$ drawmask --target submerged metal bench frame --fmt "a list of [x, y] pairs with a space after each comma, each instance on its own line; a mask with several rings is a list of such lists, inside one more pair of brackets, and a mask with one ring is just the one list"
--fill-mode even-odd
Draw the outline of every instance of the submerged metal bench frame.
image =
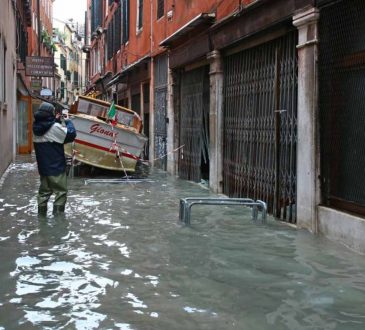
[[252, 207], [252, 219], [257, 222], [258, 216], [258, 212], [261, 211], [261, 223], [265, 223], [267, 215], [267, 207], [266, 203], [260, 200], [254, 201], [253, 199], [245, 198], [233, 198], [211, 197], [189, 197], [180, 199], [179, 220], [183, 222], [187, 225], [190, 225], [191, 215], [191, 210], [192, 206], [197, 204], [202, 205], [240, 205]]
[[146, 182], [150, 183], [154, 182], [153, 180], [142, 178], [144, 179], [136, 179], [123, 178], [119, 179], [86, 179], [85, 181], [85, 185], [96, 183], [94, 184], [102, 184], [100, 183], [109, 184], [130, 183], [141, 183]]

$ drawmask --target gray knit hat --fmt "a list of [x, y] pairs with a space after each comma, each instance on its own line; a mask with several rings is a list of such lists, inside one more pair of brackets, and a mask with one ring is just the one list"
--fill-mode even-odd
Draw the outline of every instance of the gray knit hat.
[[55, 108], [51, 103], [43, 102], [39, 107], [37, 111], [39, 116], [45, 119], [46, 118], [54, 118], [55, 116]]

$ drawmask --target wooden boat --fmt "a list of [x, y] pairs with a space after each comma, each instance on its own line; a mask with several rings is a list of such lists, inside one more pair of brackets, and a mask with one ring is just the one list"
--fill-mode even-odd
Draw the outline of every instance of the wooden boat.
[[139, 115], [132, 110], [116, 105], [115, 108], [117, 115], [114, 124], [108, 118], [108, 114], [111, 104], [107, 102], [100, 100], [83, 96], [79, 96], [78, 100], [72, 105], [69, 113], [69, 117], [72, 121], [77, 131], [77, 136], [74, 143], [65, 145], [65, 151], [66, 155], [73, 158], [82, 163], [103, 169], [128, 172], [135, 172], [137, 163], [140, 163], [140, 158], [148, 138], [141, 133], [142, 127], [142, 121]]

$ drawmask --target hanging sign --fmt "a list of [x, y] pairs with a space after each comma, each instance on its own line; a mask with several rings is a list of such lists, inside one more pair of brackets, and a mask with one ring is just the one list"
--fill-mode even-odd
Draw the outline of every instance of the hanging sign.
[[33, 91], [37, 91], [39, 92], [42, 88], [42, 78], [34, 77], [32, 77], [31, 80], [31, 88]]
[[41, 77], [53, 77], [54, 75], [54, 59], [55, 58], [51, 57], [27, 56], [29, 57], [26, 57], [26, 61], [25, 72], [26, 76]]
[[51, 90], [47, 88], [43, 88], [40, 92], [40, 95], [43, 96], [52, 96], [53, 94], [52, 90]]

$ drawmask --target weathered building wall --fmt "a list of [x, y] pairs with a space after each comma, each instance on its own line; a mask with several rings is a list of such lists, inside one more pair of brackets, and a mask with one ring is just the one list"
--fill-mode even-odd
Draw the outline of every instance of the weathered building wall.
[[[228, 1], [216, 3], [217, 7], [205, 7], [203, 2], [199, 8], [192, 6], [195, 11], [192, 19], [181, 31], [169, 35], [162, 43], [169, 48], [169, 68], [177, 71], [182, 70], [182, 76], [185, 72], [204, 65], [210, 64], [211, 87], [210, 92], [210, 131], [215, 133], [210, 135], [210, 164], [209, 187], [216, 192], [222, 192], [223, 183], [222, 179], [223, 143], [222, 137], [223, 121], [222, 113], [224, 100], [222, 93], [225, 73], [221, 63], [227, 53], [233, 54], [245, 49], [259, 45], [279, 37], [294, 29], [291, 23], [291, 17], [297, 8], [295, 1], [261, 1], [240, 3], [236, 1]], [[197, 19], [197, 14], [212, 11], [216, 13], [216, 21], [212, 22]], [[175, 153], [175, 157], [169, 156], [169, 168], [175, 168], [181, 155]], [[168, 139], [169, 151], [179, 147], [181, 143], [176, 143], [170, 135]], [[236, 78], [236, 83], [244, 76], [242, 71]], [[295, 52], [295, 43], [293, 43], [291, 51]], [[236, 100], [243, 96], [237, 92]], [[169, 107], [176, 107], [171, 101]], [[181, 2], [180, 6], [186, 5], [185, 1]], [[179, 121], [179, 117], [175, 116], [175, 122]], [[173, 113], [173, 109], [169, 109], [169, 113]], [[237, 74], [241, 68], [237, 67]], [[237, 164], [238, 168], [243, 164]], [[188, 11], [187, 7], [182, 10]]]
[[[156, 8], [152, 16], [155, 20], [153, 38], [153, 43], [155, 48], [158, 49], [158, 46], [162, 40], [166, 39], [198, 15], [202, 13], [213, 13], [217, 12], [221, 17], [237, 8], [238, 4], [238, 1], [229, 0], [227, 1], [217, 1], [213, 0], [209, 1], [191, 1], [187, 0], [183, 1], [177, 1], [169, 0], [165, 2], [165, 15], [157, 20]], [[194, 35], [193, 34], [185, 36], [185, 38], [194, 37]]]
[[[293, 75], [287, 75], [282, 84], [292, 81], [294, 87], [291, 108], [298, 113], [298, 117], [292, 116], [293, 122], [283, 119], [286, 124], [297, 125], [295, 132], [288, 138], [296, 140], [297, 148], [294, 152], [297, 164], [296, 173], [290, 173], [291, 179], [298, 187], [296, 199], [291, 200], [292, 211], [297, 213], [297, 227], [307, 229], [315, 233], [322, 233], [358, 250], [364, 251], [363, 237], [353, 231], [364, 232], [364, 222], [361, 217], [347, 215], [343, 212], [333, 210], [329, 207], [321, 207], [320, 174], [320, 140], [318, 116], [318, 77], [317, 48], [322, 39], [318, 35], [317, 23], [320, 18], [316, 6], [340, 2], [331, 0], [274, 0], [244, 1], [233, 0], [220, 1], [166, 0], [164, 4], [163, 14], [158, 18], [157, 1], [144, 2], [143, 15], [143, 29], [137, 29], [137, 2], [131, 2], [130, 13], [129, 41], [125, 46], [121, 45], [120, 51], [117, 55], [117, 72], [122, 76], [125, 69], [128, 68], [127, 79], [123, 80], [123, 97], [128, 98], [131, 106], [131, 95], [137, 90], [136, 85], [144, 79], [140, 75], [140, 69], [129, 67], [145, 56], [150, 56], [149, 75], [145, 77], [150, 86], [150, 123], [149, 132], [151, 157], [156, 149], [155, 140], [155, 117], [156, 104], [163, 104], [160, 99], [154, 99], [158, 94], [158, 84], [153, 80], [159, 75], [154, 72], [160, 69], [157, 63], [158, 56], [168, 53], [168, 74], [166, 99], [167, 109], [166, 114], [168, 159], [166, 169], [173, 174], [179, 173], [179, 152], [175, 152], [179, 145], [182, 112], [181, 97], [181, 78], [185, 73], [206, 65], [210, 67], [210, 110], [209, 114], [210, 140], [210, 171], [209, 186], [215, 192], [222, 192], [222, 168], [224, 149], [222, 142], [225, 80], [224, 64], [229, 56], [240, 53], [245, 60], [244, 51], [267, 44], [289, 34], [293, 35], [299, 40], [290, 45], [289, 50], [294, 53], [293, 61], [297, 61]], [[215, 13], [215, 21], [210, 23], [193, 21], [201, 13]], [[273, 104], [269, 110], [280, 110], [279, 104]], [[108, 70], [113, 70], [112, 64], [107, 63]], [[278, 185], [283, 183], [276, 178]]]
[[[31, 127], [33, 115], [33, 110], [38, 107], [39, 101], [31, 98], [29, 91], [39, 93], [39, 89], [33, 90], [31, 83], [31, 77], [25, 75], [25, 62], [27, 56], [45, 56], [50, 57], [53, 55], [52, 24], [52, 16], [53, 0], [24, 0], [26, 1], [16, 0], [16, 23], [17, 35], [19, 38], [17, 50], [18, 55], [17, 70], [17, 108], [16, 125], [17, 129], [16, 142], [16, 149], [19, 154], [31, 153], [32, 149], [32, 136]], [[41, 87], [46, 87], [53, 92], [56, 90], [55, 85], [56, 78], [50, 77], [43, 77], [36, 80]]]
[[[205, 1], [191, 1], [187, 0], [183, 1], [168, 0], [164, 2], [162, 16], [158, 17], [157, 1], [143, 1], [143, 15], [139, 16], [139, 12], [138, 1], [129, 1], [128, 11], [130, 12], [127, 14], [129, 30], [127, 43], [121, 42], [119, 51], [115, 53], [112, 60], [105, 59], [105, 51], [107, 40], [107, 32], [112, 28], [111, 22], [119, 6], [121, 7], [122, 15], [125, 8], [123, 0], [117, 2], [111, 1], [103, 1], [101, 2], [88, 0], [88, 16], [90, 21], [92, 14], [90, 10], [92, 4], [102, 11], [101, 21], [99, 25], [102, 29], [99, 33], [95, 33], [91, 42], [91, 61], [99, 61], [99, 70], [94, 69], [91, 74], [91, 80], [93, 84], [104, 74], [109, 71], [115, 74], [147, 55], [155, 56], [166, 50], [160, 46], [161, 41], [168, 37], [181, 28], [191, 20], [201, 13], [215, 13], [218, 21], [240, 8], [253, 2], [247, 0], [240, 2], [236, 0], [221, 1], [217, 0]], [[138, 21], [140, 17], [142, 18], [142, 23], [138, 25]], [[90, 31], [91, 36], [96, 31]], [[194, 32], [190, 36], [194, 36]]]
[[15, 13], [13, 6], [13, 1], [7, 0], [2, 2], [2, 6], [0, 12], [0, 175], [2, 175], [11, 162], [15, 159], [15, 139], [16, 128], [15, 124], [16, 112], [16, 28]]
[[[37, 0], [31, 0], [31, 7], [32, 23], [28, 30], [28, 35], [29, 39], [28, 44], [28, 52], [29, 56], [50, 56], [51, 53], [50, 50], [45, 47], [44, 43], [39, 44], [38, 27], [39, 29], [38, 18], [38, 13], [40, 14], [40, 19], [41, 23], [40, 30], [44, 29], [52, 39], [52, 26], [53, 0], [43, 0], [45, 1]], [[39, 12], [38, 9], [38, 2], [39, 4]], [[39, 51], [39, 45], [40, 47], [40, 54]]]

